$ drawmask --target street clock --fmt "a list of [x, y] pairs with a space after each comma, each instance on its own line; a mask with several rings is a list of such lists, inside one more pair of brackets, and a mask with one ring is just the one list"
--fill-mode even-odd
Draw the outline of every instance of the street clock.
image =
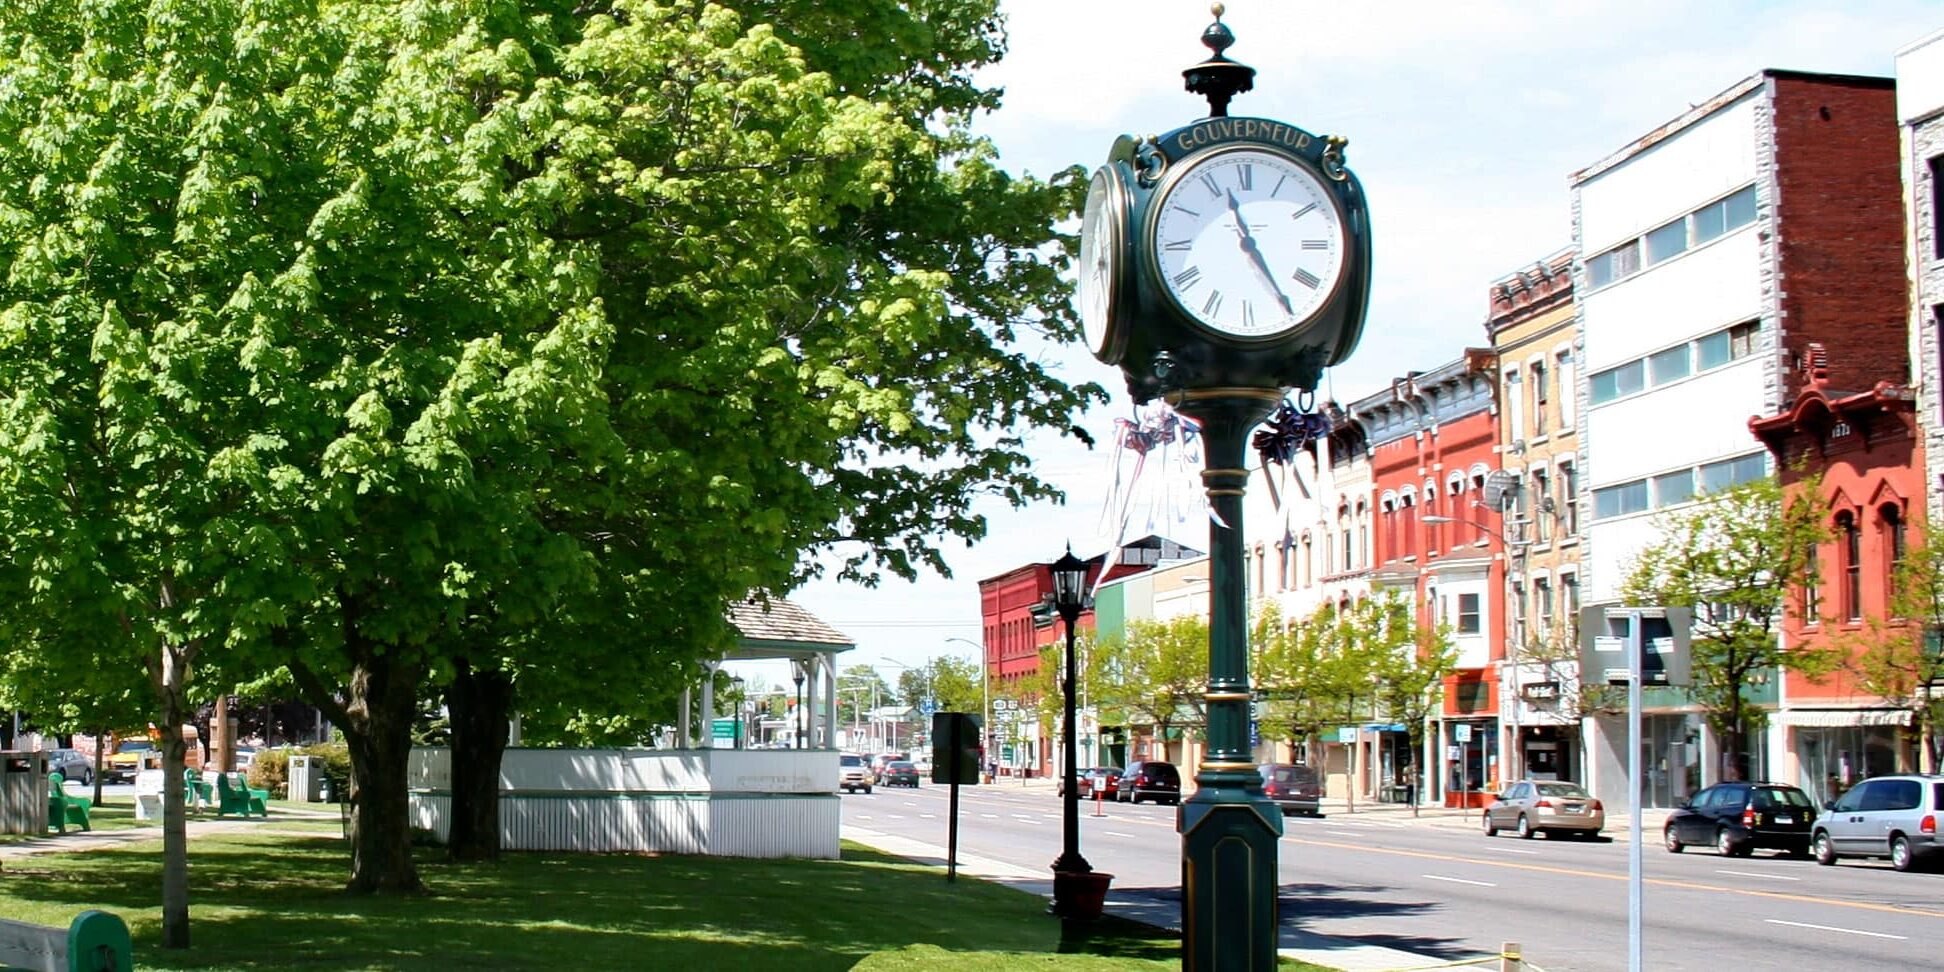
[[1316, 135], [1280, 120], [1226, 116], [1228, 99], [1252, 85], [1253, 71], [1221, 54], [1234, 38], [1219, 19], [1202, 38], [1215, 55], [1185, 72], [1189, 89], [1208, 96], [1212, 115], [1158, 136], [1121, 136], [1092, 178], [1083, 214], [1076, 300], [1089, 348], [1104, 363], [1119, 365], [1137, 402], [1202, 388], [1316, 389], [1323, 369], [1347, 359], [1360, 339], [1369, 300], [1371, 241], [1368, 211], [1361, 184], [1344, 165], [1345, 138]]
[[[1176, 821], [1183, 843], [1183, 968], [1187, 971], [1275, 968], [1277, 956], [1277, 863], [1283, 818], [1263, 794], [1252, 737], [1242, 500], [1248, 477], [1245, 455], [1250, 431], [1282, 404], [1290, 388], [1315, 391], [1324, 368], [1345, 361], [1360, 340], [1370, 297], [1371, 225], [1362, 187], [1344, 163], [1345, 138], [1317, 135], [1281, 120], [1228, 115], [1228, 102], [1253, 86], [1254, 70], [1224, 56], [1235, 40], [1215, 3], [1215, 20], [1201, 36], [1212, 56], [1182, 72], [1188, 90], [1208, 98], [1209, 115], [1161, 135], [1119, 137], [1090, 183], [1082, 217], [1076, 307], [1091, 352], [1121, 369], [1137, 403], [1161, 397], [1197, 424], [1205, 445], [1204, 482], [1210, 505], [1209, 676], [1204, 694], [1207, 743]], [[1056, 861], [1055, 904], [1061, 897], [1060, 862]]]

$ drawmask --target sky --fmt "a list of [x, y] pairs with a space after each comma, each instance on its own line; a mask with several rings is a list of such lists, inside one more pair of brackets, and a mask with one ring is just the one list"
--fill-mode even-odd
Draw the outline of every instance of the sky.
[[[1358, 352], [1326, 375], [1317, 399], [1351, 400], [1376, 391], [1397, 375], [1454, 361], [1466, 346], [1482, 346], [1489, 284], [1571, 244], [1569, 177], [1722, 90], [1765, 68], [1891, 76], [1895, 51], [1944, 27], [1944, 0], [1783, 0], [1646, 0], [1321, 3], [1289, 0], [1229, 0], [1224, 18], [1238, 39], [1227, 55], [1256, 69], [1255, 90], [1237, 97], [1230, 113], [1277, 119], [1316, 133], [1347, 136], [1347, 159], [1370, 199], [1374, 240], [1372, 305]], [[1199, 33], [1211, 20], [1208, 3], [1191, 0], [1004, 0], [1009, 53], [979, 79], [1005, 90], [1003, 107], [980, 121], [1009, 171], [1043, 177], [1072, 164], [1098, 165], [1117, 136], [1166, 132], [1206, 114], [1206, 102], [1183, 91], [1180, 71], [1204, 58]], [[894, 685], [899, 665], [915, 667], [940, 654], [976, 659], [981, 632], [978, 580], [1060, 556], [1068, 542], [1082, 558], [1104, 552], [1113, 540], [1101, 527], [1113, 420], [1132, 413], [1121, 376], [1077, 345], [1049, 352], [1068, 381], [1098, 381], [1116, 396], [1081, 422], [1103, 446], [1090, 452], [1069, 437], [1039, 434], [1029, 439], [1041, 477], [1066, 490], [1066, 504], [987, 505], [988, 537], [971, 546], [949, 539], [941, 547], [954, 575], [911, 583], [888, 577], [876, 589], [817, 580], [788, 596], [856, 641], [838, 664], [877, 664]], [[1206, 550], [1206, 520], [1161, 531]]]

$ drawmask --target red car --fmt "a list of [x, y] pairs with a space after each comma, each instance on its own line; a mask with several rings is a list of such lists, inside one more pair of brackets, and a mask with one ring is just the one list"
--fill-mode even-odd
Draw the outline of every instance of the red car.
[[[1097, 790], [1107, 798], [1113, 799], [1117, 791], [1122, 771], [1119, 767], [1094, 767], [1077, 770], [1076, 785], [1078, 796], [1083, 799], [1092, 799]], [[1064, 795], [1064, 779], [1062, 778], [1056, 789], [1059, 794]]]

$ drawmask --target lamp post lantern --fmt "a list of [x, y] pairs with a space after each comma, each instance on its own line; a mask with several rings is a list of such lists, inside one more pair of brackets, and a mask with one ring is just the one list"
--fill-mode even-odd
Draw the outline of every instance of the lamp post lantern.
[[1088, 344], [1098, 360], [1119, 366], [1136, 402], [1162, 398], [1200, 426], [1208, 461], [1202, 477], [1211, 508], [1209, 676], [1205, 693], [1207, 750], [1194, 775], [1198, 790], [1181, 805], [1183, 967], [1190, 972], [1274, 969], [1278, 960], [1277, 867], [1281, 814], [1263, 795], [1249, 739], [1249, 682], [1242, 513], [1249, 433], [1295, 389], [1314, 392], [1325, 367], [1346, 361], [1359, 342], [1369, 301], [1372, 253], [1369, 212], [1361, 184], [1345, 165], [1346, 138], [1316, 135], [1278, 119], [1229, 116], [1232, 98], [1254, 87], [1255, 71], [1225, 56], [1236, 39], [1214, 3], [1215, 20], [1201, 35], [1210, 55], [1182, 72], [1186, 90], [1207, 98], [1208, 115], [1159, 136], [1119, 137], [1092, 178], [1082, 216], [1076, 304]]
[[803, 688], [806, 678], [803, 668], [799, 666], [795, 670], [793, 678], [796, 688], [796, 710], [794, 719], [796, 738], [796, 749], [805, 749], [805, 739], [806, 731], [805, 720], [807, 713], [805, 712]]
[[1077, 623], [1085, 604], [1085, 587], [1088, 564], [1072, 554], [1070, 544], [1065, 554], [1050, 566], [1053, 589], [1053, 606], [1064, 623], [1066, 647], [1062, 685], [1063, 722], [1062, 745], [1062, 852], [1051, 866], [1055, 876], [1052, 912], [1066, 919], [1097, 917], [1097, 898], [1091, 908], [1082, 908], [1079, 899], [1095, 888], [1104, 896], [1104, 888], [1079, 850], [1079, 820], [1076, 763], [1077, 751], [1075, 728], [1075, 643]]

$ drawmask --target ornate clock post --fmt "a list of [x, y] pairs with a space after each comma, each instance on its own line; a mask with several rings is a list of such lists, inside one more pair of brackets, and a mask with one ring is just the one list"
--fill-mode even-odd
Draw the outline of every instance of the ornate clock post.
[[1368, 212], [1360, 184], [1344, 166], [1345, 138], [1317, 136], [1281, 121], [1227, 116], [1228, 101], [1252, 87], [1254, 71], [1223, 55], [1234, 40], [1218, 3], [1202, 39], [1212, 56], [1183, 72], [1188, 90], [1207, 97], [1211, 115], [1161, 136], [1119, 138], [1092, 180], [1083, 216], [1078, 301], [1088, 341], [1097, 358], [1120, 366], [1137, 401], [1162, 398], [1201, 424], [1208, 456], [1203, 478], [1215, 520], [1210, 529], [1211, 597], [1206, 753], [1194, 776], [1199, 789], [1182, 805], [1184, 968], [1190, 970], [1271, 969], [1276, 965], [1279, 811], [1263, 797], [1248, 736], [1250, 689], [1242, 522], [1247, 436], [1293, 389], [1315, 390], [1323, 368], [1348, 358], [1362, 330], [1369, 296], [1370, 244]]

